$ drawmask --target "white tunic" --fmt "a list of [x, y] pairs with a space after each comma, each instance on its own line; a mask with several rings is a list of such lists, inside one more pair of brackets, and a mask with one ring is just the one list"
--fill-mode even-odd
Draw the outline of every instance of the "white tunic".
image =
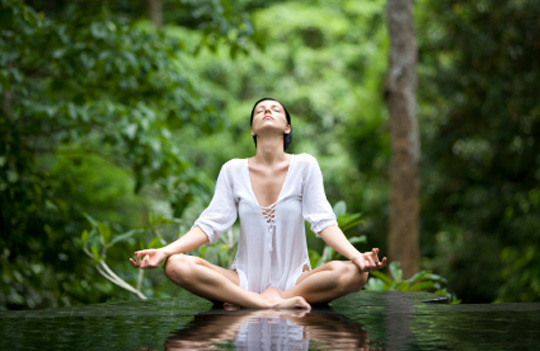
[[291, 155], [290, 165], [283, 186], [276, 202], [268, 207], [260, 207], [252, 189], [247, 159], [233, 159], [223, 165], [218, 178], [214, 196], [210, 204], [193, 225], [198, 226], [207, 234], [210, 242], [215, 241], [235, 223], [238, 213], [240, 220], [240, 233], [236, 257], [231, 269], [236, 270], [240, 279], [240, 286], [245, 289], [260, 293], [270, 286], [282, 291], [294, 287], [298, 278], [302, 273], [304, 267], [310, 268], [305, 233], [304, 219], [310, 222], [312, 232], [319, 233], [328, 226], [337, 224], [336, 218], [326, 197], [324, 190], [322, 174], [315, 158], [309, 154]]

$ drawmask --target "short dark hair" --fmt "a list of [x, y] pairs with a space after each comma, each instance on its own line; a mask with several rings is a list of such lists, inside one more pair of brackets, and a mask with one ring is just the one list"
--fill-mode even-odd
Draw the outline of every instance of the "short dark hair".
[[[250, 126], [252, 126], [255, 109], [256, 107], [260, 102], [268, 100], [278, 102], [283, 108], [284, 109], [287, 121], [290, 127], [290, 131], [288, 135], [284, 133], [284, 150], [286, 150], [289, 145], [292, 141], [292, 127], [290, 115], [284, 104], [277, 100], [273, 98], [267, 97], [260, 99], [254, 104], [251, 112], [250, 121]], [[257, 146], [257, 137], [253, 135], [254, 143], [255, 141], [255, 146]]]

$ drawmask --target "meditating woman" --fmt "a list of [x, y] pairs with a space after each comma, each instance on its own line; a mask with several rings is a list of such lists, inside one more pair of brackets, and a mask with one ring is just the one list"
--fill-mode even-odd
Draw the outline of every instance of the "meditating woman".
[[[251, 133], [255, 141], [256, 155], [247, 159], [233, 159], [224, 164], [218, 177], [214, 196], [211, 202], [187, 233], [169, 245], [158, 249], [148, 249], [135, 252], [136, 259], [129, 258], [135, 268], [156, 268], [165, 258], [164, 273], [171, 281], [196, 295], [215, 301], [246, 308], [311, 308], [311, 304], [324, 303], [361, 289], [368, 279], [368, 272], [382, 268], [386, 265], [386, 258], [379, 260], [377, 249], [361, 254], [347, 239], [337, 224], [336, 218], [324, 192], [322, 174], [315, 158], [306, 154], [293, 155], [285, 152], [292, 139], [292, 131], [290, 115], [282, 103], [270, 98], [265, 98], [256, 102], [251, 113]], [[228, 269], [214, 265], [201, 258], [184, 253], [216, 240], [235, 223], [238, 215], [240, 223], [240, 233], [236, 256], [233, 265]], [[331, 247], [351, 261], [332, 261], [312, 270], [309, 261], [303, 220], [310, 222], [312, 230]]]

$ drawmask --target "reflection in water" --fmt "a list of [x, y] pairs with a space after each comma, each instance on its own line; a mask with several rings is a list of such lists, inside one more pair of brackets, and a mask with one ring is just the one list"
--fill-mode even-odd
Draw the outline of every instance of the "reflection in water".
[[411, 326], [413, 319], [415, 306], [413, 302], [402, 294], [392, 292], [385, 295], [387, 304], [386, 309], [386, 315], [385, 319], [386, 323], [386, 333], [385, 344], [387, 349], [399, 351], [409, 349], [414, 338]]
[[363, 330], [361, 325], [354, 323], [330, 308], [312, 310], [308, 313], [296, 310], [250, 310], [228, 311], [216, 309], [196, 315], [194, 319], [187, 328], [178, 330], [165, 342], [166, 350], [179, 350], [194, 349], [215, 350], [234, 347], [238, 349], [261, 350], [307, 350], [312, 347], [321, 350], [365, 350], [369, 349], [367, 333]]

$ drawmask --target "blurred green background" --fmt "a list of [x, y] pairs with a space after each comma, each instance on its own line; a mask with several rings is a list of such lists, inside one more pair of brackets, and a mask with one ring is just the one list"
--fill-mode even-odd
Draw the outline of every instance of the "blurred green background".
[[[160, 270], [137, 272], [127, 261], [134, 250], [172, 241], [188, 229], [212, 196], [213, 186], [221, 165], [232, 157], [250, 157], [255, 151], [249, 131], [249, 113], [255, 100], [269, 95], [283, 102], [291, 113], [295, 136], [288, 152], [316, 155], [323, 171], [327, 195], [340, 213], [362, 213], [361, 222], [346, 232], [349, 237], [365, 236], [367, 240], [357, 240], [360, 250], [378, 246], [385, 253], [388, 209], [389, 126], [383, 95], [389, 44], [383, 0], [290, 1], [161, 0], [162, 10], [152, 11], [152, 1], [44, 1], [0, 0], [0, 267], [0, 309], [42, 308], [136, 298], [135, 290], [149, 298], [173, 296], [177, 288], [165, 280]], [[448, 289], [465, 302], [540, 301], [540, 21], [540, 1], [475, 1], [419, 0], [414, 2], [418, 56], [418, 119], [421, 132], [421, 238], [422, 268], [446, 278]], [[234, 253], [235, 228], [218, 245], [197, 252], [215, 262], [226, 263]], [[324, 256], [321, 241], [309, 236], [312, 252]]]

